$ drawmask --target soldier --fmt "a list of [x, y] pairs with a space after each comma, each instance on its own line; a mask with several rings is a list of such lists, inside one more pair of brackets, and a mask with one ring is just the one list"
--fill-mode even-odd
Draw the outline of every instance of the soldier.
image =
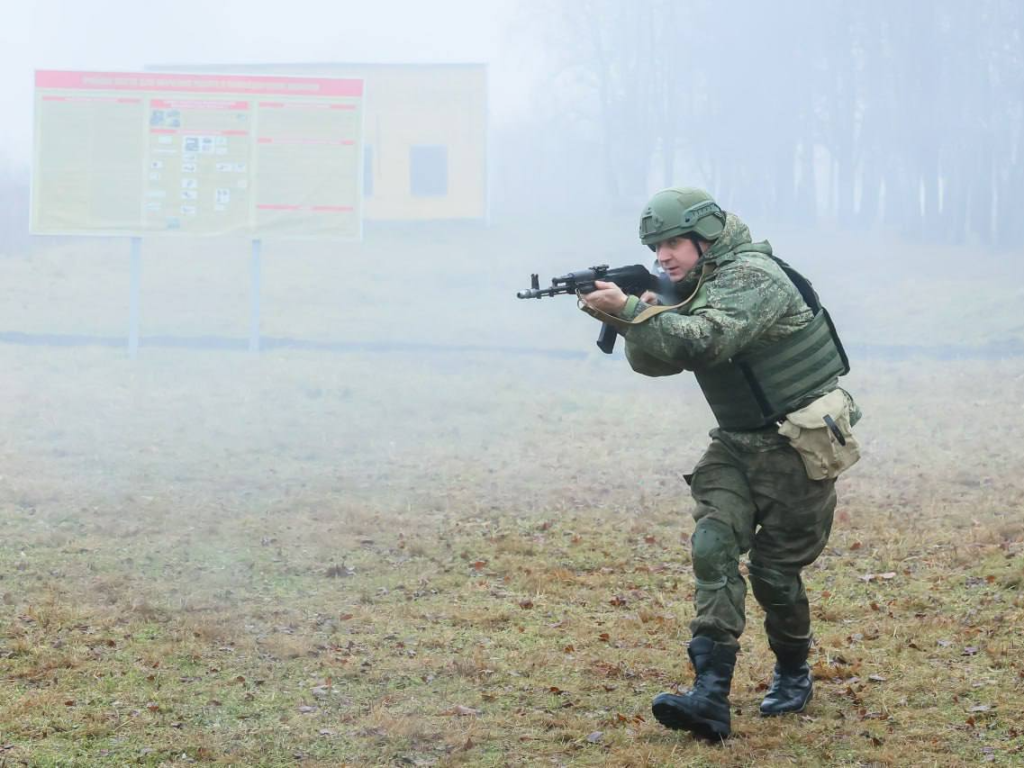
[[695, 502], [692, 560], [696, 583], [694, 616], [688, 653], [697, 674], [693, 688], [683, 695], [663, 693], [654, 698], [651, 710], [661, 724], [709, 739], [725, 738], [731, 734], [729, 691], [745, 617], [746, 584], [739, 570], [739, 556], [749, 552], [748, 574], [755, 598], [765, 611], [764, 626], [776, 663], [770, 688], [759, 709], [765, 716], [804, 711], [812, 696], [810, 611], [800, 572], [821, 554], [829, 537], [836, 502], [835, 477], [860, 457], [851, 427], [861, 415], [852, 399], [836, 382], [850, 368], [835, 329], [807, 280], [774, 256], [768, 242], [752, 243], [748, 228], [738, 217], [721, 209], [707, 192], [690, 188], [669, 188], [654, 195], [640, 217], [640, 241], [657, 253], [657, 261], [685, 301], [661, 307], [655, 294], [628, 297], [613, 283], [597, 282], [598, 290], [583, 297], [585, 311], [614, 326], [626, 337], [625, 354], [633, 370], [652, 377], [693, 371], [717, 421], [709, 447], [687, 479]]

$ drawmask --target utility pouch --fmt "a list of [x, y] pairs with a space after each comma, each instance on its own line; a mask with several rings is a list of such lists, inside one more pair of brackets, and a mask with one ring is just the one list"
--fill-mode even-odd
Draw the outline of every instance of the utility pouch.
[[851, 404], [846, 392], [839, 388], [815, 400], [807, 406], [786, 415], [778, 430], [801, 456], [808, 476], [812, 480], [833, 479], [855, 464], [860, 458], [860, 446], [853, 434], [850, 423]]

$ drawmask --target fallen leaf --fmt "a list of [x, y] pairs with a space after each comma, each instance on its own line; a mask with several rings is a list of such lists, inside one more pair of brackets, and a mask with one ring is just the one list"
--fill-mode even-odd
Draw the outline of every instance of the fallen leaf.
[[880, 675], [875, 674], [873, 675], [869, 675], [868, 678], [870, 681], [877, 682], [886, 682], [887, 678]]
[[533, 601], [529, 599], [525, 599], [518, 603], [519, 607], [523, 609], [533, 609], [534, 605]]
[[882, 745], [883, 741], [879, 738], [872, 735], [869, 731], [865, 731], [859, 734], [869, 739], [873, 745], [877, 747]]
[[897, 577], [896, 572], [888, 572], [880, 574], [880, 578], [884, 580], [891, 580]]
[[441, 715], [452, 716], [458, 716], [462, 717], [467, 716], [476, 716], [482, 713], [480, 711], [472, 708], [461, 705], [456, 705], [456, 706], [442, 712]]
[[589, 743], [598, 743], [602, 740], [603, 736], [603, 732], [599, 731], [594, 731], [587, 736], [586, 739]]
[[970, 708], [968, 712], [975, 713], [984, 713], [990, 711], [990, 707], [987, 705], [977, 705]]
[[861, 549], [863, 545], [861, 541], [854, 541], [851, 546], [850, 549], [854, 551]]

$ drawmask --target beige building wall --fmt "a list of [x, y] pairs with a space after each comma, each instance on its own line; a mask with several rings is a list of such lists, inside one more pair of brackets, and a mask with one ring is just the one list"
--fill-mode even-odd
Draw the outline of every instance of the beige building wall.
[[[293, 64], [215, 65], [203, 67], [198, 71], [315, 76], [359, 77], [365, 80], [364, 103], [364, 219], [380, 221], [481, 220], [488, 219], [487, 138], [487, 70], [484, 64], [395, 64], [297, 63]], [[195, 67], [181, 66], [174, 69], [197, 71]]]

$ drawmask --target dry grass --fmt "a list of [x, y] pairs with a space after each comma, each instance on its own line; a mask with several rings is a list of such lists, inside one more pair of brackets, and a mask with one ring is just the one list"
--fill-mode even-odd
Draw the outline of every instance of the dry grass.
[[[684, 650], [692, 611], [688, 545], [691, 506], [681, 477], [700, 456], [710, 418], [691, 383], [633, 378], [619, 361], [512, 359], [481, 353], [379, 357], [277, 352], [260, 356], [148, 350], [134, 364], [104, 350], [0, 347], [0, 665], [0, 763], [14, 765], [412, 765], [465, 766], [566, 765], [1012, 765], [1024, 758], [1024, 482], [1022, 475], [1024, 364], [952, 362], [859, 363], [848, 384], [865, 408], [865, 459], [844, 481], [831, 545], [806, 575], [816, 621], [816, 699], [805, 716], [764, 721], [755, 714], [772, 666], [753, 599], [734, 689], [736, 739], [717, 747], [662, 730], [648, 715], [651, 696], [691, 680]], [[398, 314], [376, 329], [386, 338], [405, 320]], [[41, 265], [30, 260], [10, 273], [39, 276]], [[305, 308], [289, 318], [300, 326], [315, 319]]]

